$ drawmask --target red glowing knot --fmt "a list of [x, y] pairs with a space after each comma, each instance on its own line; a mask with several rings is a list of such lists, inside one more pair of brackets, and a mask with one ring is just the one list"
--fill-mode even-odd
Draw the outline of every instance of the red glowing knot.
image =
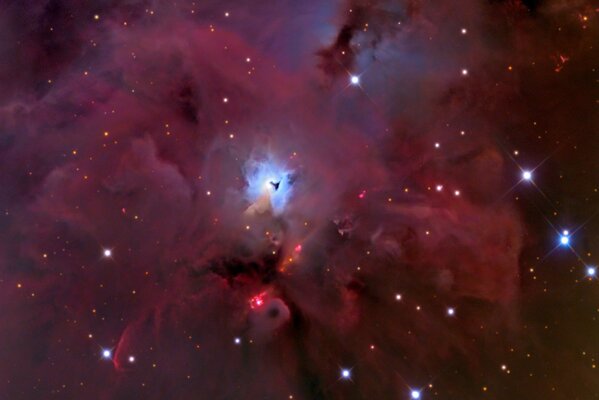
[[264, 305], [266, 296], [266, 292], [263, 292], [251, 298], [249, 302], [252, 309], [255, 309], [260, 307]]

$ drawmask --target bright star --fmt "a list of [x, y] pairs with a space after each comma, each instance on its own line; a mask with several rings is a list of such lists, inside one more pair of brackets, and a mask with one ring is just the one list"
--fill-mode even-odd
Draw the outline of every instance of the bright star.
[[241, 343], [241, 339], [238, 337], [237, 336], [234, 340], [234, 342], [237, 346], [238, 345]]
[[348, 369], [342, 369], [341, 372], [341, 378], [344, 379], [350, 379], [351, 375], [351, 371]]
[[102, 357], [105, 359], [110, 359], [112, 356], [112, 354], [110, 350], [108, 349], [104, 349], [102, 352]]
[[350, 78], [350, 83], [353, 85], [358, 85], [360, 80], [358, 75], [352, 75]]
[[134, 363], [135, 361], [135, 357], [131, 355], [131, 356], [128, 357], [129, 364], [130, 363]]
[[107, 258], [111, 257], [112, 255], [112, 250], [110, 249], [104, 249], [103, 252], [103, 256]]
[[590, 277], [595, 277], [597, 272], [595, 267], [588, 267], [587, 270], [587, 276]]
[[450, 317], [451, 316], [455, 315], [455, 309], [453, 307], [449, 307], [448, 309], [447, 307], [447, 313]]
[[421, 395], [420, 391], [416, 390], [412, 390], [411, 393], [411, 398], [414, 399], [419, 399]]
[[529, 171], [523, 171], [522, 176], [523, 179], [526, 180], [531, 180], [532, 176], [532, 173]]
[[565, 235], [560, 236], [560, 244], [565, 246], [569, 244], [570, 240], [569, 236], [567, 234], [563, 234]]

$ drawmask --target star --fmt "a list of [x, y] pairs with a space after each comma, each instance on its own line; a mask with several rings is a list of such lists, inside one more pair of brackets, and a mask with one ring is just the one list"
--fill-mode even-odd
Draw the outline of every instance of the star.
[[352, 75], [350, 78], [350, 83], [353, 85], [358, 85], [360, 81], [360, 80], [359, 76], [355, 75]]
[[106, 258], [110, 258], [112, 255], [112, 250], [110, 249], [104, 249], [103, 252], [103, 256]]
[[531, 171], [525, 170], [522, 174], [522, 178], [525, 180], [530, 180], [532, 179], [532, 175]]
[[412, 399], [420, 399], [421, 395], [421, 392], [417, 390], [412, 390], [410, 394]]
[[570, 241], [569, 232], [566, 230], [564, 230], [560, 236], [560, 244], [564, 246], [565, 246], [569, 245]]
[[111, 350], [107, 349], [103, 349], [101, 354], [103, 359], [111, 359], [112, 355], [112, 354]]
[[341, 378], [346, 380], [351, 378], [351, 370], [349, 369], [341, 369]]

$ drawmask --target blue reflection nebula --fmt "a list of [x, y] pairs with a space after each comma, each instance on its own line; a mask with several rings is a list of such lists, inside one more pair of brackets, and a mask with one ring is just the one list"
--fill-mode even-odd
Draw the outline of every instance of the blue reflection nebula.
[[247, 199], [253, 203], [263, 196], [268, 194], [270, 197], [270, 202], [274, 213], [278, 214], [283, 211], [292, 194], [293, 171], [271, 158], [266, 159], [252, 159], [247, 162], [245, 166], [245, 178], [247, 183], [246, 192]]

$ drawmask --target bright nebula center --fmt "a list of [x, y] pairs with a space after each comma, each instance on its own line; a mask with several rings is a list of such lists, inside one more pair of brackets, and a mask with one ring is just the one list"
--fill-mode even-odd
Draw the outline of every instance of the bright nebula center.
[[253, 203], [266, 196], [270, 199], [270, 205], [275, 214], [280, 214], [288, 203], [292, 194], [293, 171], [287, 168], [273, 159], [259, 159], [261, 160], [251, 159], [246, 163], [245, 170], [245, 177], [247, 185], [246, 190], [246, 194], [247, 200]]

